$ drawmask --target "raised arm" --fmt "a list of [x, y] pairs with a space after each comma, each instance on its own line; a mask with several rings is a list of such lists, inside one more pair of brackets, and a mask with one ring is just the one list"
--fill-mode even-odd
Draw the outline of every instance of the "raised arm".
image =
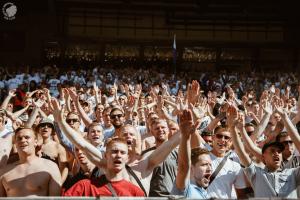
[[244, 148], [244, 146], [238, 134], [237, 135], [236, 126], [238, 126], [243, 127], [245, 123], [244, 115], [242, 113], [238, 113], [237, 108], [233, 107], [235, 106], [230, 106], [227, 112], [227, 121], [231, 131], [233, 143], [235, 150], [237, 154], [240, 159], [241, 164], [246, 167], [250, 166], [251, 162], [251, 160], [249, 156], [246, 152]]
[[287, 131], [295, 145], [298, 151], [300, 151], [300, 137], [298, 132], [295, 126], [294, 126], [287, 113], [282, 107], [276, 106], [277, 113], [278, 112], [281, 116], [283, 121], [286, 129], [287, 129]]
[[272, 107], [271, 105], [268, 101], [264, 104], [263, 109], [265, 113], [262, 118], [262, 119], [255, 130], [254, 133], [258, 139], [259, 136], [260, 137], [263, 132], [267, 126], [270, 119], [270, 117], [272, 113]]
[[180, 141], [181, 135], [178, 133], [177, 133], [171, 137], [171, 139], [166, 142], [165, 142], [162, 144], [151, 153], [147, 158], [146, 156], [146, 161], [147, 163], [145, 171], [148, 172], [152, 172], [154, 168], [164, 161], [174, 148], [177, 147]]
[[29, 118], [25, 124], [25, 127], [31, 128], [33, 125], [35, 121], [37, 116], [38, 116], [40, 109], [40, 108], [44, 103], [44, 101], [40, 101], [38, 100], [33, 102], [34, 106], [34, 108]]
[[12, 114], [12, 118], [15, 119], [22, 115], [29, 107], [29, 105], [25, 106], [27, 107], [22, 108], [22, 109], [17, 111], [13, 113]]
[[12, 97], [15, 97], [17, 95], [15, 94], [16, 90], [14, 89], [12, 90], [10, 90], [7, 96], [2, 103], [1, 106], [2, 109], [7, 109], [7, 106]]
[[238, 129], [242, 137], [243, 141], [243, 143], [247, 148], [250, 152], [248, 153], [251, 153], [257, 158], [260, 160], [262, 160], [262, 153], [260, 148], [254, 144], [250, 137], [248, 135], [246, 131], [244, 126], [240, 127], [238, 128], [240, 129]]
[[103, 167], [105, 164], [103, 161], [103, 157], [101, 152], [99, 150], [86, 140], [85, 140], [81, 134], [70, 127], [63, 118], [63, 112], [56, 99], [52, 98], [52, 102], [54, 109], [53, 115], [54, 115], [55, 120], [68, 138], [76, 147], [82, 150], [93, 163], [99, 167]]
[[79, 98], [75, 91], [69, 89], [68, 91], [70, 96], [72, 100], [75, 104], [77, 110], [86, 127], [88, 127], [92, 122], [92, 121], [86, 113], [82, 107], [79, 101]]
[[180, 117], [180, 131], [182, 135], [182, 137], [180, 143], [178, 155], [178, 167], [176, 181], [176, 185], [177, 189], [182, 190], [184, 190], [188, 184], [190, 178], [191, 154], [191, 147], [190, 143], [191, 139], [191, 134], [195, 128], [193, 125], [192, 118], [192, 114], [190, 110], [184, 110], [182, 115]]

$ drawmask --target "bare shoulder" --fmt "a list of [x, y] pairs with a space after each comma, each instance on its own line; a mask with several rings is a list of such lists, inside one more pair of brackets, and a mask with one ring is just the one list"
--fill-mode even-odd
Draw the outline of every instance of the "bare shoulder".
[[38, 158], [38, 162], [40, 163], [40, 166], [46, 167], [46, 168], [50, 170], [50, 171], [54, 169], [58, 169], [58, 168], [57, 164], [50, 160], [43, 158]]

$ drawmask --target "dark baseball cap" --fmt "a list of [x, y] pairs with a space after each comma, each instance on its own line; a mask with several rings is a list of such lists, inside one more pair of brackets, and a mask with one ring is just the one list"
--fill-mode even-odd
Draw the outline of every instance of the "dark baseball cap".
[[266, 150], [266, 149], [272, 146], [275, 146], [279, 148], [281, 152], [283, 151], [285, 147], [284, 146], [282, 143], [275, 141], [267, 143], [266, 142], [263, 146], [262, 151], [263, 154]]

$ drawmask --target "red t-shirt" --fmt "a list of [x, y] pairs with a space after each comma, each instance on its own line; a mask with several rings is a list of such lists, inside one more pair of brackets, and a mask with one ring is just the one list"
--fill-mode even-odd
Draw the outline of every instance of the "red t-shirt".
[[[107, 183], [105, 176], [104, 175], [99, 178], [90, 180], [91, 179], [84, 179], [80, 181], [75, 184], [62, 195], [65, 196], [96, 196], [94, 197], [101, 196], [112, 196], [112, 194], [109, 189], [106, 183]], [[131, 183], [125, 180], [123, 180], [119, 181], [111, 182], [111, 184], [117, 194], [117, 196], [144, 196], [144, 192], [138, 187]]]

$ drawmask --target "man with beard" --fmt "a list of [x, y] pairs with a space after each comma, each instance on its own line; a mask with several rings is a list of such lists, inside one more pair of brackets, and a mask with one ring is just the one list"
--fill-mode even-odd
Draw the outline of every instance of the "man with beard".
[[125, 196], [144, 196], [143, 191], [138, 187], [124, 179], [123, 175], [125, 170], [126, 170], [125, 166], [128, 160], [128, 148], [126, 143], [123, 139], [117, 138], [112, 138], [107, 144], [107, 148], [105, 154], [106, 162], [106, 166], [105, 175], [103, 175], [99, 178], [95, 179], [85, 179], [78, 182], [65, 192], [64, 196]]
[[115, 130], [110, 118], [111, 107], [106, 107], [103, 111], [103, 123], [104, 121], [103, 127], [104, 131], [103, 132], [104, 136], [104, 140], [106, 140], [111, 137], [112, 137], [115, 131]]
[[121, 108], [117, 106], [113, 107], [112, 108], [110, 114], [110, 118], [111, 122], [113, 125], [115, 129], [114, 136], [119, 136], [120, 134], [120, 128], [124, 125], [125, 121], [125, 114], [122, 108]]
[[43, 196], [56, 196], [60, 195], [61, 177], [60, 172], [56, 164], [49, 160], [37, 157], [35, 153], [35, 149], [37, 145], [36, 135], [32, 129], [28, 128], [20, 128], [15, 131], [15, 142], [18, 153], [20, 160], [17, 162], [10, 164], [6, 166], [0, 170], [0, 196], [3, 197], [8, 196], [6, 197]]
[[178, 189], [186, 198], [203, 199], [208, 199], [207, 191], [205, 189], [208, 187], [212, 170], [211, 161], [208, 150], [200, 148], [195, 148], [191, 150], [191, 135], [195, 132], [196, 128], [192, 121], [192, 114], [190, 110], [185, 110], [180, 117], [180, 129], [182, 136], [179, 148], [178, 163], [178, 171], [176, 179], [176, 187], [173, 193], [177, 193]]

